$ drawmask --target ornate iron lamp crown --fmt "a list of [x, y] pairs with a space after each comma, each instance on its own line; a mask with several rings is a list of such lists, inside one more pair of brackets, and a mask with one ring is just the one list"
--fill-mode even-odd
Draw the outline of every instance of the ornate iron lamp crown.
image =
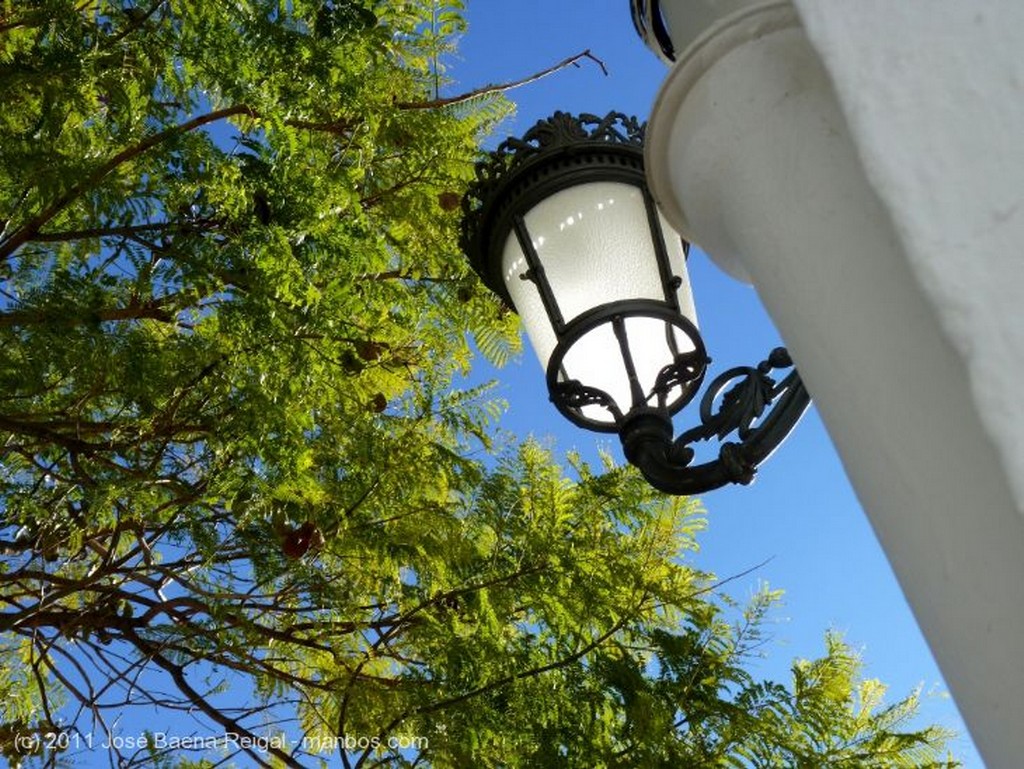
[[577, 116], [557, 110], [551, 117], [539, 121], [521, 137], [509, 137], [475, 167], [476, 178], [470, 185], [462, 201], [463, 214], [461, 244], [476, 271], [488, 287], [513, 307], [503, 281], [492, 276], [488, 256], [489, 240], [497, 235], [498, 225], [522, 195], [529, 195], [544, 179], [553, 176], [565, 176], [567, 181], [586, 177], [588, 167], [614, 159], [643, 170], [643, 141], [646, 124], [617, 111], [603, 117], [585, 113]]

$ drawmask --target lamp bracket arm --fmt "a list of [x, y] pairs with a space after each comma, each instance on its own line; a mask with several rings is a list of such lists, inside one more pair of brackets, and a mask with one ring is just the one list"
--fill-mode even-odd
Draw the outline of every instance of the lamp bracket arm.
[[[702, 398], [700, 409], [701, 423], [672, 440], [672, 427], [668, 418], [654, 410], [628, 416], [621, 434], [626, 458], [638, 468], [653, 486], [669, 494], [684, 495], [698, 494], [731, 484], [750, 484], [754, 479], [758, 466], [766, 460], [789, 434], [810, 405], [810, 397], [795, 368], [779, 382], [769, 375], [775, 369], [792, 367], [792, 362], [785, 348], [776, 348], [758, 367], [736, 367], [725, 372], [712, 382]], [[715, 437], [721, 444], [718, 459], [692, 466], [695, 453], [690, 444]], [[733, 432], [739, 438], [739, 442], [721, 442]]]

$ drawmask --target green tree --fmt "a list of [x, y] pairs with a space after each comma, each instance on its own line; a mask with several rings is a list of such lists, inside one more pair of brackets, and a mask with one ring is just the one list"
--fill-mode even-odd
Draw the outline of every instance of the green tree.
[[[470, 275], [455, 245], [459, 205], [482, 136], [508, 111], [497, 86], [443, 98], [445, 57], [463, 26], [457, 3], [350, 0], [122, 0], [0, 1], [0, 566], [0, 751], [14, 764], [96, 763], [98, 753], [120, 766], [210, 766], [224, 757], [258, 765], [431, 766], [937, 766], [945, 735], [935, 729], [899, 733], [914, 699], [880, 710], [879, 685], [859, 682], [848, 649], [833, 639], [823, 660], [799, 664], [791, 688], [756, 682], [743, 670], [771, 596], [758, 598], [737, 627], [725, 621], [713, 580], [680, 560], [701, 523], [693, 502], [661, 499], [629, 471], [606, 466], [599, 476], [577, 460], [568, 475], [539, 445], [494, 446], [500, 404], [451, 385], [470, 365], [469, 335], [498, 364], [518, 349], [517, 322]], [[155, 711], [171, 736], [238, 735], [217, 743], [100, 745], [119, 730], [122, 713]]]

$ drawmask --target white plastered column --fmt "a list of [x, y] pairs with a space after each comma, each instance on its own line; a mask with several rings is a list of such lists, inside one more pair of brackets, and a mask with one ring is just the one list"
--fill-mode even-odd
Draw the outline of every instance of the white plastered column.
[[[891, 70], [897, 46], [927, 45], [902, 15], [915, 4], [919, 14], [962, 3], [796, 2], [805, 18], [788, 2], [750, 3], [707, 26], [682, 53], [663, 86], [648, 128], [647, 169], [655, 195], [670, 222], [732, 274], [753, 283], [785, 340], [832, 437], [854, 486], [984, 758], [993, 769], [1019, 767], [1024, 751], [1024, 464], [1022, 400], [1012, 398], [1024, 376], [1024, 218], [1024, 201], [1018, 219], [1011, 192], [1024, 196], [1024, 174], [996, 183], [998, 194], [978, 206], [1014, 155], [999, 162], [999, 151], [1024, 142], [1024, 121], [1000, 114], [1001, 126], [1017, 132], [984, 151], [984, 163], [966, 151], [962, 124], [932, 127], [955, 135], [929, 143], [919, 133], [940, 101], [936, 84], [923, 100], [909, 73], [900, 88], [880, 82]], [[899, 113], [898, 138], [885, 128], [884, 112], [900, 105], [919, 110], [917, 122]], [[887, 51], [866, 38], [886, 28]], [[880, 16], [856, 31], [858, 18], [875, 10]], [[986, 224], [999, 230], [990, 240], [976, 240]], [[685, 24], [687, 1], [673, 4]], [[1017, 102], [1024, 102], [1024, 79], [1020, 76]], [[979, 96], [967, 106], [978, 110], [986, 101]], [[986, 82], [971, 80], [968, 95]], [[972, 119], [988, 126], [983, 112]]]

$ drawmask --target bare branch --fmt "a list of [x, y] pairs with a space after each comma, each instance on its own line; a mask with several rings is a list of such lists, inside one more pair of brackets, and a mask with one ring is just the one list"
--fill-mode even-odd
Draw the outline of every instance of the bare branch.
[[570, 66], [579, 67], [579, 62], [584, 59], [589, 59], [596, 62], [605, 76], [609, 74], [605, 64], [587, 49], [548, 68], [525, 78], [507, 83], [489, 85], [457, 96], [437, 99], [426, 102], [399, 102], [395, 104], [399, 109], [410, 110], [433, 109], [463, 103], [479, 97], [497, 93], [501, 93], [530, 84]]
[[[168, 673], [178, 688], [198, 710], [231, 733], [241, 735], [246, 738], [246, 745], [261, 745], [259, 738], [235, 719], [226, 716], [222, 710], [213, 706], [208, 700], [189, 684], [183, 666], [174, 663], [162, 654], [158, 647], [144, 639], [132, 630], [126, 633], [126, 638], [159, 667]], [[296, 769], [304, 769], [290, 754], [269, 743], [265, 749], [286, 766]], [[261, 766], [273, 766], [254, 749], [242, 746], [242, 749]]]

